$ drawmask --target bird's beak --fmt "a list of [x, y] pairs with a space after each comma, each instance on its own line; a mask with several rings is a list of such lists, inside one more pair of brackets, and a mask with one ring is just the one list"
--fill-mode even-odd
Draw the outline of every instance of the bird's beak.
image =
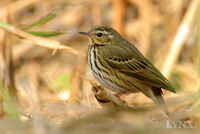
[[90, 37], [91, 35], [90, 36], [89, 32], [79, 32], [79, 33]]

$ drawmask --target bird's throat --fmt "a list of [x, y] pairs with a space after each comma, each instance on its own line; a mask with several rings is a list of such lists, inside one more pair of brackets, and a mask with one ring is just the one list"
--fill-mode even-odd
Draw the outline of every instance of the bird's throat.
[[88, 37], [90, 44], [90, 45], [94, 45], [94, 43], [92, 39], [93, 38]]

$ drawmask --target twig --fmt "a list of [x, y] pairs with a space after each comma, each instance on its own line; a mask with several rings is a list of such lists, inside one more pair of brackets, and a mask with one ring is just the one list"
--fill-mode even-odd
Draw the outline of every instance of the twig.
[[[1, 59], [1, 77], [3, 84], [7, 87], [12, 98], [13, 99], [16, 101], [17, 101], [17, 91], [15, 85], [13, 70], [15, 69], [13, 69], [12, 54], [12, 40], [11, 36], [13, 36], [10, 34], [6, 31], [5, 30], [5, 35], [3, 41], [1, 45], [1, 55], [0, 53]], [[9, 23], [10, 21], [10, 10], [9, 5], [7, 5], [7, 9], [6, 18]]]
[[[89, 82], [92, 86], [91, 90], [94, 94], [97, 100], [101, 105], [101, 106], [106, 108], [108, 107], [107, 103], [105, 106], [105, 103], [112, 102], [112, 104], [114, 107], [117, 106], [121, 107], [122, 108], [128, 108], [128, 104], [123, 102], [121, 101], [123, 100], [121, 100], [115, 96], [106, 89], [100, 85], [98, 85], [87, 78], [83, 76], [80, 77], [82, 77]], [[113, 107], [112, 106], [109, 105], [109, 107]]]
[[35, 36], [25, 32], [12, 26], [1, 21], [0, 22], [0, 28], [2, 28], [14, 34], [27, 39], [31, 41], [37, 45], [43, 47], [45, 47], [51, 49], [58, 49], [65, 50], [74, 54], [82, 56], [86, 56], [85, 55], [84, 53], [74, 49], [68, 46], [63, 46], [65, 45], [60, 44], [60, 42], [50, 39], [48, 39], [41, 37]]
[[[13, 58], [12, 52], [13, 50], [12, 45], [13, 41], [12, 43], [12, 36], [13, 38], [12, 34], [8, 33], [7, 39], [8, 39], [6, 43], [7, 47], [8, 47], [7, 56], [7, 64], [8, 62], [7, 66], [8, 70], [7, 74], [8, 73], [6, 77], [7, 77], [6, 80], [7, 78], [6, 84], [8, 87], [9, 91], [11, 94], [12, 99], [14, 99], [17, 103], [17, 89], [15, 85], [14, 74]], [[10, 6], [8, 3], [7, 8], [7, 22], [10, 23], [11, 23], [10, 14]]]
[[186, 39], [186, 38], [193, 23], [195, 18], [195, 16], [197, 9], [199, 1], [200, 0], [193, 0], [190, 4], [185, 14], [181, 23], [175, 36], [173, 40], [170, 48], [167, 55], [161, 68], [161, 72], [167, 77], [169, 77], [171, 73], [173, 67], [178, 58], [183, 47], [183, 44]]
[[[200, 3], [198, 3], [198, 11], [196, 16], [197, 18], [197, 56], [198, 70], [198, 90], [200, 93], [200, 15], [199, 17], [200, 11]], [[200, 119], [199, 122], [200, 124]]]

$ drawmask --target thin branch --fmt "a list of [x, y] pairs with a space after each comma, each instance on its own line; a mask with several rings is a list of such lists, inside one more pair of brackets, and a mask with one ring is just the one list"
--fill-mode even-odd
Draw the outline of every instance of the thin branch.
[[[200, 11], [200, 3], [198, 3], [198, 11], [196, 16], [197, 20], [197, 56], [198, 70], [198, 80], [200, 81], [200, 15], [199, 17]], [[198, 89], [200, 93], [200, 83], [199, 81], [198, 83]]]
[[[80, 77], [82, 77], [89, 82], [90, 82], [90, 83], [92, 86], [91, 90], [94, 94], [97, 100], [103, 108], [113, 107], [119, 106], [121, 108], [129, 108], [128, 104], [124, 102], [115, 96], [106, 89], [100, 85], [98, 85], [90, 80], [83, 76]], [[110, 104], [106, 104], [106, 103], [110, 103], [111, 102], [112, 102], [111, 106], [112, 105], [111, 107]]]
[[31, 41], [35, 44], [39, 46], [44, 47], [51, 49], [58, 49], [65, 50], [74, 54], [82, 56], [84, 56], [86, 55], [82, 52], [74, 49], [68, 46], [67, 46], [60, 44], [60, 42], [54, 40], [41, 37], [35, 36], [23, 31], [12, 26], [1, 21], [0, 22], [0, 28], [2, 28], [9, 32], [10, 32], [16, 35], [27, 39]]

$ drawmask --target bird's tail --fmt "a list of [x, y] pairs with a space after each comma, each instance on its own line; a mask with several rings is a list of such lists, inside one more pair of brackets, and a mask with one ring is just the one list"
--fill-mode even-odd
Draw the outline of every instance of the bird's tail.
[[152, 100], [154, 101], [154, 103], [158, 105], [166, 114], [166, 115], [170, 116], [170, 114], [164, 100], [162, 96], [162, 90], [160, 88], [156, 88], [154, 87], [150, 89], [145, 91], [142, 91], [144, 94]]

